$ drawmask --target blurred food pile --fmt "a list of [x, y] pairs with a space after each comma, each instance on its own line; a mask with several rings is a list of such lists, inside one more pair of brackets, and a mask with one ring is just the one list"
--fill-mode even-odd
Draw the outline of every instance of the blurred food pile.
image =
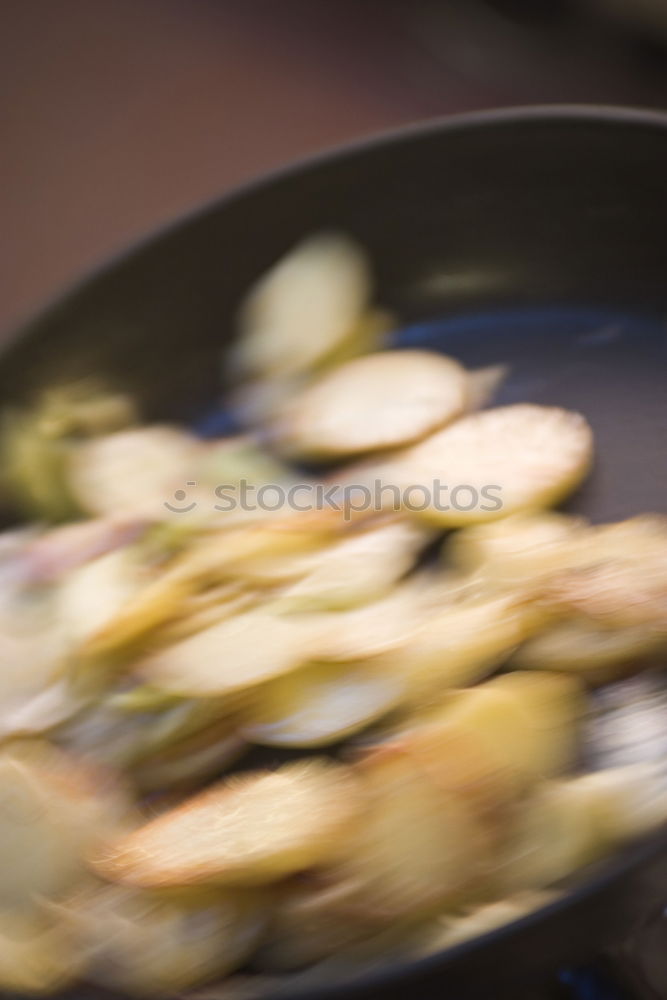
[[[240, 311], [231, 405], [241, 432], [215, 441], [176, 426], [146, 425], [122, 390], [92, 381], [54, 387], [3, 418], [2, 447], [6, 492], [29, 520], [0, 538], [0, 642], [3, 646], [0, 838], [4, 861], [0, 898], [0, 987], [16, 992], [49, 992], [81, 977], [130, 993], [171, 994], [244, 970], [243, 997], [445, 948], [542, 906], [568, 887], [574, 874], [667, 819], [664, 741], [645, 739], [646, 702], [667, 642], [667, 521], [656, 514], [604, 526], [547, 510], [577, 488], [593, 461], [593, 434], [582, 414], [528, 403], [494, 408], [491, 400], [506, 371], [497, 367], [473, 371], [440, 354], [390, 347], [393, 320], [373, 298], [372, 267], [362, 249], [344, 236], [323, 233], [298, 245], [250, 290]], [[613, 698], [599, 698], [630, 675], [642, 725], [635, 739]], [[252, 746], [272, 748], [261, 767]]]

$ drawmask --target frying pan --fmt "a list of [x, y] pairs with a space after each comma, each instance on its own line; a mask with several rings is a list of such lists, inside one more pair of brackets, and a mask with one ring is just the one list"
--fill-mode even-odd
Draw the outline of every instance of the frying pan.
[[[377, 277], [377, 297], [402, 319], [399, 343], [437, 347], [474, 366], [506, 362], [512, 370], [498, 402], [526, 400], [581, 409], [593, 423], [599, 456], [592, 477], [569, 506], [600, 522], [664, 508], [667, 477], [667, 115], [622, 109], [551, 107], [477, 114], [414, 127], [320, 157], [260, 180], [167, 229], [84, 282], [16, 335], [0, 361], [0, 393], [4, 403], [21, 399], [53, 381], [94, 372], [126, 385], [142, 401], [146, 417], [199, 421], [219, 401], [223, 348], [232, 338], [234, 310], [247, 287], [301, 237], [323, 228], [347, 231], [368, 249]], [[660, 832], [595, 868], [564, 898], [510, 926], [426, 959], [364, 974], [345, 985], [290, 992], [290, 996], [358, 998], [516, 996], [519, 986], [623, 939], [667, 901], [667, 834]]]

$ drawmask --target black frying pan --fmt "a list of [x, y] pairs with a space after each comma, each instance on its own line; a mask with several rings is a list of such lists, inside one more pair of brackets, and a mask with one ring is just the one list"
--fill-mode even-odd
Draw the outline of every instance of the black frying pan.
[[[47, 382], [89, 372], [112, 375], [143, 399], [146, 416], [196, 420], [209, 410], [219, 394], [222, 348], [232, 335], [234, 310], [247, 286], [298, 239], [323, 227], [347, 231], [368, 248], [378, 276], [378, 300], [395, 310], [406, 325], [400, 342], [436, 346], [474, 365], [509, 362], [513, 372], [498, 401], [528, 400], [580, 408], [594, 425], [599, 456], [593, 476], [571, 505], [596, 520], [616, 519], [640, 512], [665, 510], [667, 475], [667, 115], [612, 109], [548, 108], [473, 115], [401, 131], [272, 175], [180, 222], [87, 281], [31, 324], [5, 353], [0, 366], [2, 401], [20, 399]], [[640, 843], [599, 867], [568, 897], [509, 927], [426, 960], [361, 977], [344, 988], [318, 989], [318, 997], [485, 997], [515, 996], [519, 983], [577, 961], [626, 936], [639, 922], [667, 901], [667, 834]]]

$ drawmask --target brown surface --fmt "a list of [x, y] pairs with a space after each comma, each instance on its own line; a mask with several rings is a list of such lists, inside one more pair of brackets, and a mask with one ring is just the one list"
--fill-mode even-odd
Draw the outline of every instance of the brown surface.
[[481, 16], [474, 0], [401, 4], [396, 0], [163, 0], [4, 0], [0, 12], [0, 114], [2, 118], [3, 154], [0, 170], [0, 209], [3, 258], [0, 280], [0, 330], [14, 325], [84, 271], [141, 234], [264, 169], [363, 134], [422, 117], [475, 107], [542, 100], [606, 98], [661, 103], [649, 86], [622, 83], [616, 64], [590, 76], [590, 38], [550, 35], [546, 48], [496, 16]]

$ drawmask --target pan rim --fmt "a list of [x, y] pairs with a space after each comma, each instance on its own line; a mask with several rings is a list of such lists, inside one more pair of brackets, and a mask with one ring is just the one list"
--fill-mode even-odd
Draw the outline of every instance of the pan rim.
[[290, 160], [267, 171], [261, 171], [247, 180], [176, 214], [110, 253], [105, 253], [73, 279], [65, 282], [51, 295], [0, 330], [0, 364], [4, 355], [50, 314], [64, 307], [88, 287], [159, 243], [194, 225], [209, 214], [284, 181], [295, 180], [313, 170], [360, 156], [380, 148], [390, 149], [395, 146], [443, 134], [499, 127], [503, 128], [525, 123], [586, 123], [597, 125], [625, 126], [667, 132], [667, 111], [632, 106], [582, 103], [553, 103], [492, 108], [424, 118], [409, 124], [375, 131], [368, 135], [343, 143], [333, 144], [306, 156]]

